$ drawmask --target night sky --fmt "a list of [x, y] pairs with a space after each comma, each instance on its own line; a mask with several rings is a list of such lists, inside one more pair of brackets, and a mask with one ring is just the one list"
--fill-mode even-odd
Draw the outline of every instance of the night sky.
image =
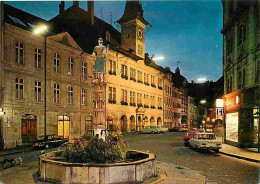
[[[185, 1], [177, 0], [175, 1], [142, 1], [145, 19], [153, 25], [152, 28], [147, 28], [146, 33], [146, 52], [148, 52], [151, 57], [152, 53], [158, 56], [164, 55], [165, 59], [157, 62], [157, 64], [164, 66], [169, 66], [174, 72], [178, 61], [180, 61], [181, 74], [185, 76], [189, 80], [195, 80], [200, 77], [205, 77], [209, 80], [217, 80], [222, 74], [222, 36], [220, 32], [222, 27], [222, 9], [221, 0], [193, 0]], [[59, 2], [51, 1], [31, 2], [5, 2], [5, 3], [13, 6], [45, 19], [48, 20], [57, 15]], [[125, 1], [95, 1], [95, 16], [101, 18], [109, 23], [111, 22], [111, 11], [112, 13], [112, 20], [113, 22], [119, 19], [123, 14], [125, 5]], [[80, 7], [87, 10], [87, 2], [85, 1], [80, 2]], [[65, 7], [67, 8], [72, 5], [72, 2], [65, 1]], [[113, 24], [118, 29], [119, 29], [117, 25]]]

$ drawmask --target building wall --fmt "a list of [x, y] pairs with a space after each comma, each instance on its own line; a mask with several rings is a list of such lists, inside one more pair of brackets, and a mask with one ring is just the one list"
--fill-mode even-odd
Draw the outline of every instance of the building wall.
[[[43, 53], [44, 47], [44, 38], [42, 37], [33, 35], [32, 33], [8, 24], [6, 23], [4, 33], [4, 59], [2, 67], [3, 75], [2, 79], [4, 91], [3, 102], [3, 106], [5, 113], [3, 117], [2, 128], [3, 141], [5, 150], [22, 144], [21, 131], [21, 117], [26, 114], [32, 114], [37, 116], [36, 127], [37, 136], [44, 134], [44, 79], [44, 57]], [[81, 79], [81, 62], [87, 62], [88, 76], [92, 76], [92, 68], [94, 61], [93, 57], [86, 54], [82, 54], [82, 50], [73, 48], [52, 39], [47, 39], [47, 123], [47, 134], [58, 133], [58, 116], [63, 115], [68, 115], [70, 118], [70, 138], [76, 137], [83, 133], [84, 133], [86, 116], [93, 112], [92, 99], [92, 91], [91, 78]], [[24, 44], [24, 64], [17, 64], [15, 61], [15, 42], [18, 41]], [[24, 81], [23, 99], [16, 99], [15, 94], [15, 82], [16, 78], [22, 78]], [[41, 69], [35, 67], [34, 60], [34, 47], [42, 48], [42, 57], [41, 61], [42, 65]], [[60, 83], [60, 103], [53, 103], [54, 94], [53, 87], [54, 83]], [[61, 72], [54, 72], [54, 66], [53, 61], [55, 52], [60, 53], [60, 62]], [[41, 82], [41, 101], [36, 101], [34, 97], [35, 93], [35, 81]], [[74, 73], [72, 76], [68, 74], [68, 57], [74, 58]], [[80, 101], [82, 88], [86, 88], [87, 92], [87, 104], [82, 106]], [[73, 85], [73, 99], [74, 103], [72, 105], [68, 104], [68, 86]], [[10, 127], [7, 123], [7, 117], [10, 118]]]
[[[151, 118], [154, 118], [154, 125], [157, 125], [157, 120], [159, 117], [162, 121], [160, 125], [162, 125], [163, 119], [163, 110], [158, 108], [159, 106], [162, 107], [162, 104], [158, 104], [158, 96], [163, 100], [163, 90], [158, 89], [158, 78], [163, 79], [163, 74], [159, 71], [149, 66], [145, 65], [144, 60], [140, 60], [136, 61], [119, 53], [110, 50], [108, 53], [107, 58], [106, 72], [107, 80], [107, 88], [106, 92], [107, 100], [106, 110], [108, 119], [113, 118], [107, 123], [112, 123], [113, 120], [113, 128], [118, 129], [125, 131], [136, 130], [141, 128], [138, 123], [138, 119], [137, 114], [141, 111], [145, 111], [143, 115], [142, 120], [147, 116], [148, 120], [144, 125], [146, 126], [150, 126]], [[114, 104], [109, 102], [109, 87], [113, 87], [116, 88], [116, 103]], [[142, 81], [144, 82], [144, 73], [148, 74], [148, 81], [149, 85], [146, 85], [143, 83], [138, 83], [138, 70], [142, 72]], [[116, 62], [116, 75], [109, 74], [109, 64], [110, 60]], [[128, 78], [127, 80], [121, 77], [121, 64], [127, 65], [127, 74]], [[122, 89], [127, 91], [127, 101], [128, 105], [121, 105], [121, 101]], [[130, 106], [130, 91], [135, 92], [135, 102], [136, 106]], [[138, 108], [137, 103], [137, 93], [142, 93], [142, 103], [143, 107]], [[130, 79], [130, 68], [136, 69], [136, 82]], [[149, 96], [148, 104], [149, 108], [144, 108], [144, 94]], [[133, 116], [135, 120], [135, 129], [130, 127], [130, 117]], [[121, 120], [122, 116], [126, 116], [126, 121], [127, 123], [126, 128], [121, 124]], [[155, 83], [156, 87], [151, 87], [151, 75], [155, 76]], [[154, 96], [155, 100], [154, 109], [151, 108], [152, 103], [150, 97]]]
[[[258, 1], [252, 1], [248, 2], [244, 1], [234, 1], [234, 2], [223, 0], [223, 7], [224, 21], [222, 33], [224, 42], [223, 54], [224, 92], [224, 111], [225, 127], [227, 127], [227, 114], [235, 112], [238, 113], [238, 141], [230, 141], [226, 142], [238, 146], [244, 146], [242, 147], [254, 146], [254, 142], [252, 137], [256, 135], [255, 131], [259, 128], [254, 121], [254, 118], [243, 118], [249, 114], [253, 114], [254, 108], [257, 108], [259, 101], [258, 97], [259, 93], [259, 78], [260, 50], [259, 46], [260, 28], [260, 8], [259, 10], [260, 2]], [[243, 43], [239, 45], [240, 25], [244, 23], [245, 25], [245, 39]], [[230, 110], [234, 104], [228, 102], [233, 94], [237, 95], [238, 100], [235, 101], [235, 105], [239, 105], [236, 110]], [[245, 70], [245, 80], [240, 81], [240, 71]], [[233, 41], [229, 42], [229, 37], [233, 36]], [[232, 46], [232, 52], [228, 52], [231, 44]], [[227, 141], [227, 135], [225, 135], [225, 141]], [[232, 82], [229, 81], [232, 76]], [[232, 85], [232, 91], [230, 88]], [[236, 10], [240, 9], [240, 11]]]

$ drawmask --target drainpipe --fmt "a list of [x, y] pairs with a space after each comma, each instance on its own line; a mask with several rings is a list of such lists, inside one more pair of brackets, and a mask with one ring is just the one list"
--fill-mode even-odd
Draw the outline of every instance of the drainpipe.
[[165, 89], [164, 91], [165, 85], [164, 86], [165, 75], [163, 78], [163, 88], [162, 86], [163, 94], [163, 119], [162, 126], [164, 126], [164, 121], [165, 113], [164, 108], [165, 110], [165, 102], [164, 93]]

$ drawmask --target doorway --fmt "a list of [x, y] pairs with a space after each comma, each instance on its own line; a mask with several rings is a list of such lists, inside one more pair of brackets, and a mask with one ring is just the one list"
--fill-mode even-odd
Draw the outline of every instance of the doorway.
[[32, 114], [26, 114], [22, 116], [21, 121], [21, 131], [22, 143], [29, 143], [34, 142], [37, 138], [37, 129], [36, 125], [37, 121], [37, 116], [36, 116]]
[[69, 138], [70, 130], [70, 117], [65, 115], [61, 116], [58, 116], [58, 136], [64, 137], [64, 138], [68, 139]]

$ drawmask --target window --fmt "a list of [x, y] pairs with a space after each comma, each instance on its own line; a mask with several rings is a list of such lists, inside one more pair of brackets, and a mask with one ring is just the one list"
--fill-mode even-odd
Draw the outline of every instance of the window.
[[132, 91], [130, 91], [130, 105], [134, 105], [135, 107], [136, 99], [136, 93]]
[[151, 75], [151, 84], [155, 84], [155, 76]]
[[132, 80], [136, 81], [136, 69], [132, 68], [130, 68], [130, 80]]
[[60, 85], [56, 83], [54, 85], [54, 103], [60, 103]]
[[230, 77], [227, 81], [227, 93], [228, 93], [232, 92], [233, 88], [232, 90], [233, 83], [232, 85], [232, 77]]
[[15, 52], [16, 54], [15, 60], [17, 64], [24, 64], [24, 44], [17, 41], [16, 42], [15, 46], [16, 48]]
[[127, 66], [123, 64], [121, 64], [121, 76], [128, 76], [127, 73]]
[[141, 94], [139, 93], [137, 93], [137, 104], [141, 104]]
[[69, 57], [68, 64], [68, 73], [69, 75], [73, 75], [75, 73], [73, 72], [74, 66], [74, 62], [73, 58]]
[[145, 73], [144, 74], [144, 83], [147, 85], [149, 85], [149, 74]]
[[42, 63], [41, 65], [42, 57], [41, 59], [42, 55], [42, 50], [38, 48], [35, 48], [35, 67], [38, 68], [42, 68]]
[[243, 21], [238, 25], [238, 45], [241, 45], [246, 39], [246, 23], [247, 22]]
[[143, 53], [143, 49], [141, 45], [138, 45], [138, 55], [142, 55]]
[[141, 83], [143, 82], [142, 71], [139, 71], [138, 69], [138, 82], [142, 82]]
[[35, 101], [41, 101], [41, 82], [35, 81]]
[[231, 54], [232, 52], [233, 54], [233, 36], [232, 32], [230, 36], [229, 34], [229, 38], [228, 36], [226, 43], [226, 48], [227, 56]]
[[73, 104], [73, 87], [72, 86], [68, 86], [68, 102], [69, 104]]
[[238, 72], [238, 89], [241, 89], [245, 87], [245, 75], [246, 77], [245, 73], [245, 69], [241, 70]]
[[16, 99], [23, 99], [24, 89], [24, 80], [20, 78], [21, 79], [17, 78], [16, 79], [16, 91], [15, 96], [16, 94]]
[[127, 102], [127, 90], [121, 89], [121, 102]]
[[84, 62], [82, 62], [81, 70], [82, 76], [83, 79], [87, 79], [87, 64]]
[[158, 78], [158, 87], [162, 89], [162, 79], [160, 78]]
[[149, 95], [145, 95], [144, 93], [144, 104], [147, 105], [149, 104]]
[[109, 100], [108, 98], [109, 102], [110, 103], [114, 103], [115, 105], [116, 101], [116, 88], [114, 87], [109, 87]]
[[112, 75], [116, 75], [116, 62], [111, 60], [109, 62], [109, 74]]
[[85, 105], [86, 105], [86, 89], [82, 88], [81, 97], [82, 103], [80, 104]]
[[60, 55], [58, 53], [54, 53], [54, 70], [55, 72], [59, 72], [60, 73], [61, 72], [60, 67]]

